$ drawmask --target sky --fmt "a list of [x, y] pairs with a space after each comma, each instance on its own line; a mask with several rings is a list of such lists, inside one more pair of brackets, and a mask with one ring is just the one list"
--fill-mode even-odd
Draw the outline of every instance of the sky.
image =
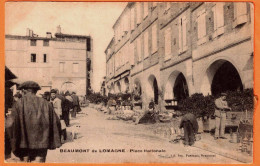
[[93, 39], [93, 83], [92, 87], [94, 91], [100, 91], [101, 82], [106, 73], [105, 68], [105, 54], [104, 52], [107, 46], [114, 35], [112, 27], [119, 16], [127, 4], [126, 2], [6, 2], [5, 27], [5, 34], [20, 35], [26, 35], [26, 29], [29, 28], [33, 30], [35, 34], [44, 37], [46, 36], [46, 32], [51, 32], [55, 35], [57, 26], [60, 25], [63, 33], [81, 35], [90, 35]]

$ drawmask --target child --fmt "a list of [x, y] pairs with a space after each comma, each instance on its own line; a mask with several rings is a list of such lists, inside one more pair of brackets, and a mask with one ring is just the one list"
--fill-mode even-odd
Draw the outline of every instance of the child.
[[190, 145], [190, 146], [194, 144], [195, 140], [195, 135], [198, 131], [198, 123], [195, 115], [191, 113], [188, 113], [184, 115], [181, 120], [179, 128], [183, 128], [184, 130], [184, 145]]

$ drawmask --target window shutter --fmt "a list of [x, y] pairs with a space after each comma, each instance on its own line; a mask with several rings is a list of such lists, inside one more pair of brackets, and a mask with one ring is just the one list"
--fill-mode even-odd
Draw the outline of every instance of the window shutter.
[[204, 9], [203, 11], [201, 11], [198, 15], [197, 21], [198, 27], [197, 25], [198, 39], [204, 38], [202, 37], [206, 36], [206, 14]]
[[152, 53], [156, 52], [158, 48], [157, 39], [157, 24], [155, 23], [152, 27]]
[[143, 5], [144, 3], [144, 13], [143, 18], [146, 18], [148, 15], [148, 2], [144, 2]]
[[216, 5], [212, 8], [212, 9], [214, 17], [214, 31], [217, 30], [217, 18]]
[[234, 21], [236, 21], [235, 24], [235, 26], [245, 23], [246, 23], [248, 18], [247, 17], [247, 3], [245, 2], [235, 2], [234, 5]]
[[180, 18], [179, 21], [178, 25], [179, 35], [179, 52], [182, 52], [182, 18]]
[[187, 34], [186, 36], [187, 32], [187, 21], [185, 16], [184, 15], [182, 22], [182, 36], [183, 40], [182, 38], [183, 41], [182, 48], [183, 46], [182, 50], [187, 44]]
[[171, 56], [171, 28], [169, 27], [170, 28], [166, 29], [164, 36], [165, 34], [165, 60], [169, 59]]
[[148, 51], [149, 47], [148, 48], [149, 45], [148, 40], [149, 42], [148, 37], [148, 30], [146, 30], [144, 34], [144, 58], [148, 57], [149, 55], [149, 49]]
[[135, 12], [134, 8], [135, 10], [134, 6], [133, 9], [132, 7], [130, 12], [131, 14], [131, 19], [130, 17], [131, 21], [131, 30], [134, 30], [135, 26]]
[[139, 25], [141, 22], [141, 2], [137, 2], [137, 24]]
[[217, 13], [216, 11], [217, 21], [217, 28], [223, 27], [224, 25], [224, 3], [220, 2], [217, 2], [216, 5], [216, 9]]
[[129, 49], [130, 54], [129, 59], [130, 57], [130, 65], [134, 65], [135, 53], [135, 49], [134, 51], [135, 47], [134, 49], [134, 43], [131, 43], [129, 47], [130, 51]]

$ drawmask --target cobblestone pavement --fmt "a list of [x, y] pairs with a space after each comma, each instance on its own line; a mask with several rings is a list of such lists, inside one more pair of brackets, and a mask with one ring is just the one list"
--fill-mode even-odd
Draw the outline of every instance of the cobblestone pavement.
[[69, 138], [69, 141], [63, 144], [61, 148], [54, 150], [49, 150], [47, 156], [46, 162], [51, 163], [127, 163], [201, 163], [239, 163], [238, 161], [228, 158], [194, 147], [186, 147], [182, 144], [173, 144], [169, 143], [169, 140], [154, 135], [151, 131], [147, 130], [147, 125], [134, 125], [134, 123], [120, 120], [106, 120], [110, 116], [91, 108], [83, 108], [81, 113], [77, 114], [77, 118], [71, 120], [71, 127], [67, 127], [68, 133], [79, 130], [78, 140]]

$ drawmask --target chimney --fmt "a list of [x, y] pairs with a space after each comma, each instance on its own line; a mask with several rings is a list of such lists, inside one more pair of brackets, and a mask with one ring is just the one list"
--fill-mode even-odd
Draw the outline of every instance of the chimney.
[[59, 26], [61, 25], [57, 26], [57, 32], [56, 33], [60, 34], [61, 32], [61, 26]]
[[33, 37], [33, 30], [30, 30], [29, 32], [29, 36], [32, 37]]
[[46, 32], [46, 37], [48, 38], [52, 38], [52, 33], [50, 32]]
[[26, 30], [26, 36], [30, 36], [30, 29], [28, 27]]

